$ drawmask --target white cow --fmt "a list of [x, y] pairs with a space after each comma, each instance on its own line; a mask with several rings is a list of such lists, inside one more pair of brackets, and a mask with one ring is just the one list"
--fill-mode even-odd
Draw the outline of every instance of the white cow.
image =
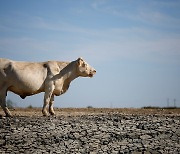
[[20, 62], [14, 61], [7, 59], [0, 59], [0, 104], [6, 115], [7, 116], [11, 116], [11, 114], [7, 107], [6, 102], [6, 96], [8, 91], [13, 92], [18, 95], [23, 99], [27, 96], [34, 95], [38, 93], [45, 92], [44, 97], [44, 103], [42, 111], [43, 115], [46, 116], [48, 115], [47, 109], [46, 109], [49, 104], [49, 113], [52, 115], [56, 114], [53, 109], [54, 95], [58, 96], [64, 93], [68, 90], [71, 81], [80, 76], [85, 77], [92, 77], [96, 72], [96, 70], [86, 63], [82, 58], [78, 58], [77, 60], [70, 62], [49, 61], [45, 62], [37, 62], [39, 63], [31, 62]]

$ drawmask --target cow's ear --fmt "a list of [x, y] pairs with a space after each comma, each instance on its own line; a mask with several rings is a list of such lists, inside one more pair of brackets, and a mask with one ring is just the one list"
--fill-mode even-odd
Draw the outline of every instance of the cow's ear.
[[82, 65], [83, 61], [83, 59], [81, 57], [77, 59], [77, 63], [80, 67]]

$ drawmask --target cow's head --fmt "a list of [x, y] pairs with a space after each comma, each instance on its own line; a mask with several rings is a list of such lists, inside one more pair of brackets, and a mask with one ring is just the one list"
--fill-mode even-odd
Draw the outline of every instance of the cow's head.
[[77, 66], [77, 71], [80, 76], [85, 77], [93, 77], [93, 76], [96, 72], [97, 71], [88, 64], [81, 58], [79, 58], [76, 60]]

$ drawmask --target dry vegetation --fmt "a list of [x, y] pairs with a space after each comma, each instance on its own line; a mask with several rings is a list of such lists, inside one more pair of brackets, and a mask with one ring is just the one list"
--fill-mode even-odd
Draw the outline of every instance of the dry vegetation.
[[[107, 114], [111, 113], [126, 114], [130, 114], [141, 115], [145, 114], [147, 115], [151, 114], [156, 115], [180, 115], [180, 108], [169, 109], [165, 108], [164, 109], [160, 108], [155, 109], [155, 108], [150, 109], [146, 109], [128, 108], [55, 108], [56, 115], [59, 116], [63, 115], [66, 116], [86, 115], [97, 114]], [[41, 110], [43, 109], [41, 108], [15, 108], [10, 110], [14, 116], [42, 116]], [[0, 110], [0, 114], [3, 115], [5, 115], [4, 114], [1, 108]]]

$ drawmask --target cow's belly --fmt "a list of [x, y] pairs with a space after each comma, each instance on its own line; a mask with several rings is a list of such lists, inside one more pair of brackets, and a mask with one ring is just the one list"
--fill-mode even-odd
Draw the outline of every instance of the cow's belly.
[[28, 70], [18, 70], [11, 73], [11, 76], [10, 74], [8, 80], [10, 84], [10, 85], [8, 90], [13, 92], [21, 96], [22, 95], [27, 95], [27, 96], [39, 93], [43, 91], [44, 89], [44, 83], [46, 76], [46, 72], [42, 69], [43, 70], [38, 70], [36, 69], [32, 71]]
[[13, 93], [17, 94], [23, 98], [23, 97], [25, 98], [26, 96], [30, 96], [41, 92], [44, 91], [44, 86], [42, 85], [35, 84], [31, 84], [25, 83], [27, 84], [22, 83], [20, 84], [14, 84], [11, 86], [10, 87], [8, 90], [13, 92]]
[[27, 96], [33, 95], [41, 92], [44, 91], [44, 81], [43, 79], [39, 80], [37, 80], [37, 78], [21, 78], [14, 80], [12, 78], [11, 83], [8, 90], [14, 92], [14, 93], [19, 95], [23, 98], [25, 98]]

